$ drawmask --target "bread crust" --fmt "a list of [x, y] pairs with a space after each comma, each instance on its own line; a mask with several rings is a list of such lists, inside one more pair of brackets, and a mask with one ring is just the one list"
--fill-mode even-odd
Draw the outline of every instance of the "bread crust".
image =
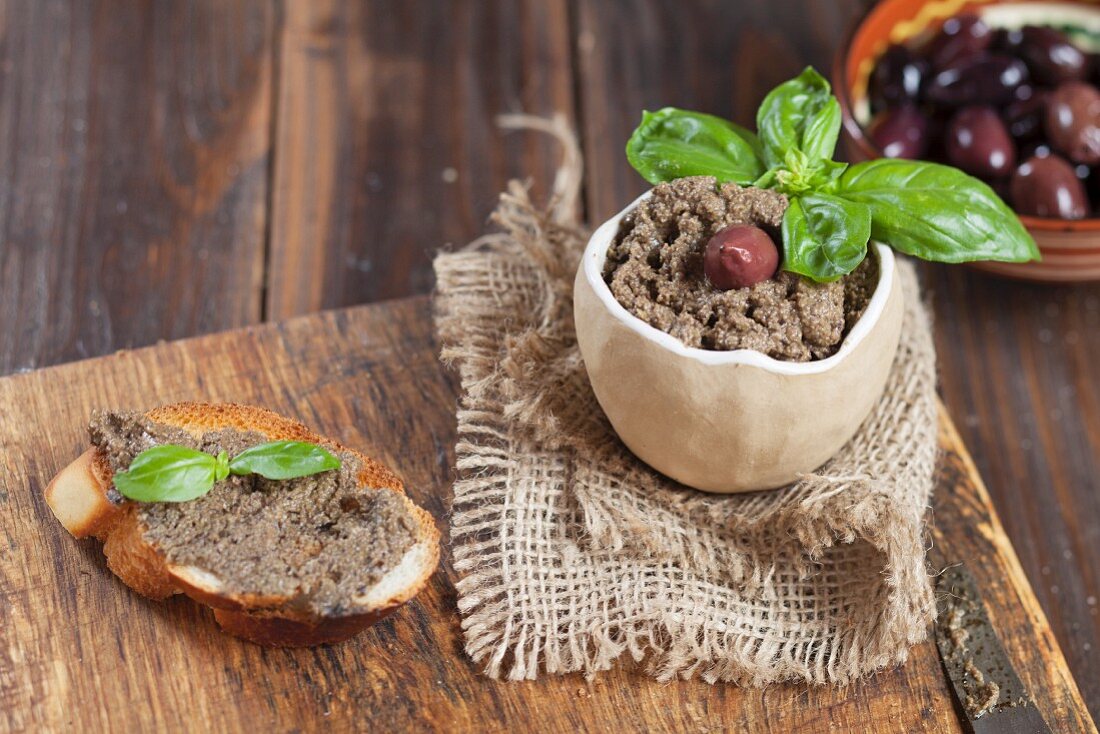
[[44, 492], [46, 501], [67, 530], [77, 538], [93, 536], [103, 541], [109, 568], [133, 590], [157, 601], [180, 592], [213, 609], [216, 621], [226, 632], [259, 644], [276, 647], [298, 647], [344, 641], [391, 613], [422, 590], [438, 563], [440, 534], [431, 515], [407, 498], [401, 480], [387, 466], [339, 443], [315, 433], [297, 421], [257, 406], [223, 403], [182, 402], [154, 408], [146, 413], [147, 418], [197, 434], [225, 428], [262, 433], [271, 440], [297, 440], [319, 444], [331, 450], [353, 453], [363, 464], [358, 476], [360, 487], [400, 492], [417, 523], [417, 540], [400, 566], [410, 566], [413, 575], [382, 599], [356, 597], [357, 606], [351, 613], [339, 616], [319, 616], [291, 596], [234, 594], [224, 590], [216, 576], [201, 569], [171, 565], [155, 546], [144, 540], [135, 502], [115, 505], [106, 498], [113, 476], [104, 453], [92, 447], [55, 476]]

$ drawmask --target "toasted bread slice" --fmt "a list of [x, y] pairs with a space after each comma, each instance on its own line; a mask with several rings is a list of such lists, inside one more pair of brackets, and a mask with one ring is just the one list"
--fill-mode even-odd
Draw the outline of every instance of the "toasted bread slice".
[[153, 421], [181, 428], [197, 436], [209, 431], [227, 428], [262, 433], [270, 440], [297, 440], [319, 444], [331, 450], [354, 453], [363, 463], [358, 478], [360, 487], [393, 491], [401, 495], [417, 525], [414, 544], [396, 566], [363, 593], [351, 599], [350, 612], [339, 616], [319, 616], [292, 596], [235, 594], [226, 589], [221, 579], [207, 569], [172, 564], [144, 538], [134, 502], [113, 503], [106, 496], [112, 485], [112, 473], [104, 452], [92, 447], [55, 476], [44, 492], [47, 503], [63, 526], [76, 538], [93, 536], [103, 541], [109, 568], [138, 593], [159, 600], [180, 592], [212, 608], [219, 624], [229, 633], [267, 646], [304, 646], [344, 641], [395, 610], [422, 589], [439, 561], [439, 532], [431, 516], [407, 498], [399, 478], [382, 464], [310, 431], [304, 425], [262, 408], [232, 404], [179, 403], [154, 409], [145, 414]]

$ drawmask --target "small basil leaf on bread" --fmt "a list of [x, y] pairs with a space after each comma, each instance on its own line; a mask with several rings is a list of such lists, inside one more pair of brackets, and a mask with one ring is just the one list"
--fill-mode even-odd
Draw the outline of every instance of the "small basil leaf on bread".
[[341, 462], [323, 447], [310, 443], [295, 441], [277, 441], [257, 445], [243, 451], [231, 460], [224, 450], [216, 456], [183, 446], [163, 445], [147, 449], [136, 456], [127, 470], [115, 474], [114, 483], [119, 492], [129, 499], [145, 502], [184, 502], [204, 496], [220, 481], [232, 474], [241, 476], [256, 474], [272, 480], [290, 480], [340, 468]]
[[182, 502], [198, 498], [208, 493], [214, 484], [217, 472], [217, 462], [215, 457], [203, 452], [181, 446], [161, 445], [143, 451], [134, 458], [127, 471], [114, 473], [114, 485], [123, 496], [129, 499], [145, 502]]
[[216, 467], [215, 480], [218, 481], [224, 480], [230, 473], [228, 453], [223, 450], [215, 457], [216, 463]]
[[229, 471], [236, 475], [258, 474], [268, 479], [277, 480], [293, 479], [340, 468], [340, 461], [324, 448], [315, 444], [293, 441], [275, 441], [254, 446], [240, 453], [229, 462]]

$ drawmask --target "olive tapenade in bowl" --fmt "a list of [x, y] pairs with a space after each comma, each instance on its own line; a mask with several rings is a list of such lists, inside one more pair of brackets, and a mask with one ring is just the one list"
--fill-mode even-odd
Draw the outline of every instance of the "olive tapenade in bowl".
[[884, 391], [903, 329], [904, 297], [893, 250], [931, 260], [958, 262], [980, 259], [1023, 261], [1038, 257], [1034, 242], [1002, 200], [985, 184], [951, 167], [917, 161], [880, 160], [853, 166], [831, 160], [840, 126], [840, 109], [824, 78], [810, 69], [769, 93], [757, 115], [758, 134], [713, 116], [668, 108], [645, 116], [626, 147], [630, 162], [654, 187], [593, 232], [579, 266], [574, 287], [574, 313], [578, 343], [596, 398], [624, 444], [649, 466], [690, 487], [722, 494], [778, 488], [823, 465], [851, 439]]
[[784, 361], [752, 349], [718, 350], [693, 347], [631, 313], [616, 299], [604, 277], [608, 251], [618, 238], [622, 220], [652, 196], [650, 192], [599, 228], [591, 238], [578, 271], [574, 294], [578, 341], [595, 394], [619, 436], [631, 451], [653, 468], [689, 486], [712, 492], [742, 492], [783, 486], [827, 461], [851, 438], [883, 390], [899, 340], [904, 305], [892, 250], [881, 245], [874, 248], [878, 278], [863, 314], [830, 357], [807, 361]]

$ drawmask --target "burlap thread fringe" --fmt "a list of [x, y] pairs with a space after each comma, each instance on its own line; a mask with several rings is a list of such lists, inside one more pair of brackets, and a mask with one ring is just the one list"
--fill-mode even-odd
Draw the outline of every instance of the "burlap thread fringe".
[[548, 209], [535, 208], [522, 184], [512, 181], [492, 219], [502, 230], [437, 258], [437, 324], [444, 360], [458, 368], [462, 384], [451, 534], [467, 653], [491, 676], [530, 680], [544, 672], [596, 674], [627, 653], [662, 680], [678, 676], [759, 686], [788, 679], [837, 684], [904, 661], [910, 646], [924, 639], [935, 609], [924, 560], [923, 516], [929, 501], [937, 450], [934, 354], [928, 319], [911, 265], [900, 265], [907, 300], [904, 335], [885, 394], [854, 440], [820, 471], [783, 490], [730, 497], [707, 495], [682, 487], [645, 467], [618, 441], [592, 395], [577, 348], [572, 319], [572, 280], [587, 235], [573, 217], [581, 179], [580, 153], [565, 122], [512, 116], [501, 123], [547, 130], [561, 139], [566, 156]]

